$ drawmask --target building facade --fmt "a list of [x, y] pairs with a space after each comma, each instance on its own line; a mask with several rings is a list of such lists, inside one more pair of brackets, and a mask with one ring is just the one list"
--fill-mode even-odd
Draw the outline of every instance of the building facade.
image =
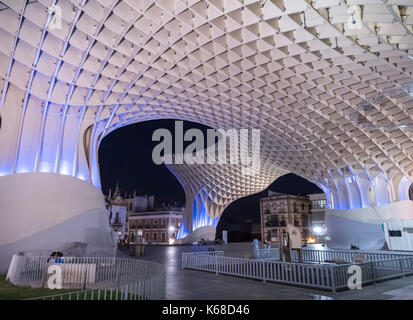
[[183, 211], [155, 211], [153, 212], [146, 212], [130, 213], [128, 221], [128, 239], [130, 244], [136, 243], [140, 235], [143, 239], [144, 243], [155, 244], [172, 244], [175, 242], [177, 234], [182, 222], [183, 215]]
[[286, 229], [288, 223], [297, 227], [301, 230], [302, 240], [313, 242], [311, 226], [311, 202], [307, 196], [300, 196], [276, 193], [269, 191], [269, 196], [260, 199], [261, 231], [261, 237], [262, 241], [278, 242], [279, 237], [279, 233], [286, 234]]
[[172, 205], [163, 203], [157, 206], [155, 204], [155, 199], [154, 195], [136, 195], [136, 192], [130, 193], [122, 191], [119, 187], [118, 182], [113, 193], [111, 189], [106, 199], [107, 206], [109, 213], [109, 224], [113, 231], [113, 236], [115, 241], [127, 244], [132, 244], [136, 243], [140, 232], [145, 243], [164, 244], [173, 244], [176, 238], [183, 218], [183, 207], [175, 203]]
[[327, 203], [326, 198], [324, 193], [320, 193], [316, 194], [310, 194], [309, 199], [311, 203], [312, 230], [316, 243], [325, 242], [326, 231], [325, 216], [325, 212], [327, 207]]
[[124, 197], [121, 194], [118, 183], [117, 183], [114, 193], [110, 191], [108, 197], [107, 195], [106, 201], [109, 213], [109, 224], [113, 231], [114, 240], [117, 242], [124, 240], [127, 233], [127, 225], [128, 207], [128, 203]]

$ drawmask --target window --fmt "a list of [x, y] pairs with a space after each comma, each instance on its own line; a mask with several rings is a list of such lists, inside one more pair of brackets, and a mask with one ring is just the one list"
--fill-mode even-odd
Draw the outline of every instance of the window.
[[294, 218], [294, 226], [299, 227], [299, 221], [296, 215]]
[[303, 229], [302, 232], [302, 236], [304, 239], [308, 239], [310, 237], [310, 233], [309, 233], [308, 229]]
[[154, 233], [153, 235], [153, 239], [156, 240], [157, 240], [157, 233]]
[[314, 200], [313, 203], [312, 208], [315, 209], [324, 209], [326, 206], [326, 200]]
[[150, 239], [150, 234], [149, 233], [145, 233], [145, 239]]
[[162, 232], [161, 235], [162, 242], [164, 242], [166, 238], [166, 236], [165, 232]]
[[166, 220], [164, 219], [162, 219], [162, 228], [165, 228], [166, 224]]
[[302, 226], [305, 227], [309, 227], [309, 217], [307, 215], [303, 215], [301, 216], [302, 220]]
[[402, 233], [401, 230], [389, 230], [389, 236], [392, 237], [402, 237]]

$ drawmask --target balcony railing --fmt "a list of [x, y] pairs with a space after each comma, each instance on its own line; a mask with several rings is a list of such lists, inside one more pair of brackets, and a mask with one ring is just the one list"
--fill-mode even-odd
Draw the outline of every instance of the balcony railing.
[[265, 224], [266, 227], [284, 227], [286, 226], [286, 222], [284, 221], [274, 221], [270, 220], [272, 221], [267, 221]]
[[288, 211], [285, 209], [280, 209], [270, 210], [266, 209], [265, 211], [264, 209], [264, 214], [278, 214], [285, 213]]

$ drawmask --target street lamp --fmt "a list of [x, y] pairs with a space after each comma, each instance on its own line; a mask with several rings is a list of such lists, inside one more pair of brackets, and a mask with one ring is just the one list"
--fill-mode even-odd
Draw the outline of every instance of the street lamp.
[[318, 244], [319, 240], [319, 236], [323, 235], [325, 233], [325, 229], [321, 226], [319, 225], [317, 225], [313, 227], [313, 230], [312, 228], [314, 234], [316, 238], [316, 241]]
[[317, 235], [321, 235], [323, 231], [323, 230], [320, 226], [316, 226], [313, 228], [313, 232]]

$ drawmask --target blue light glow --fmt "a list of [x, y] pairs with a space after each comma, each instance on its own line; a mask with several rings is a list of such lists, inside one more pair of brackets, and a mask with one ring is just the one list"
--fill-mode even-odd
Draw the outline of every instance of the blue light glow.
[[40, 164], [40, 168], [39, 171], [42, 172], [52, 172], [52, 167], [50, 163], [48, 162], [44, 162], [43, 160]]
[[16, 173], [22, 173], [33, 172], [33, 170], [31, 170], [26, 167], [21, 167], [23, 168], [18, 168], [16, 171]]
[[59, 173], [65, 175], [71, 175], [71, 171], [72, 171], [71, 169], [72, 165], [67, 161], [63, 161], [60, 167]]
[[384, 174], [379, 174], [378, 176], [373, 179], [372, 183], [373, 187], [376, 197], [376, 206], [385, 205], [391, 202], [389, 190], [389, 184]]
[[399, 195], [400, 201], [407, 200], [409, 200], [409, 188], [410, 186], [413, 182], [407, 178], [405, 177], [403, 177], [399, 185]]
[[184, 220], [183, 220], [180, 228], [178, 232], [177, 239], [181, 239], [185, 237], [190, 234], [190, 232], [194, 231], [199, 228], [206, 226], [213, 226], [215, 229], [219, 221], [219, 217], [215, 218], [211, 218], [208, 213], [204, 203], [199, 192], [195, 197], [193, 201], [192, 208], [192, 230], [188, 230], [185, 225]]
[[179, 230], [177, 235], [176, 239], [182, 239], [186, 237], [189, 233], [186, 229], [185, 226], [184, 219], [183, 219]]
[[10, 174], [10, 172], [2, 171], [0, 171], [0, 176], [5, 176]]
[[331, 195], [330, 190], [327, 183], [324, 185], [320, 183], [317, 184], [324, 193], [326, 198], [326, 207], [330, 209], [332, 209], [333, 208]]
[[88, 180], [85, 175], [84, 175], [80, 173], [80, 174], [77, 175], [77, 179], [78, 178], [84, 181], [88, 181]]
[[[379, 206], [388, 204], [394, 201], [391, 191], [390, 183], [386, 176], [382, 173], [381, 173], [372, 180], [367, 176], [353, 174], [353, 175], [346, 177], [338, 177], [331, 180], [331, 182], [325, 180], [325, 184], [318, 183], [318, 186], [325, 192], [327, 203], [327, 208], [331, 209], [344, 210], [366, 208], [372, 206]], [[400, 200], [406, 199], [408, 182], [407, 178], [401, 181], [399, 185], [399, 190]], [[370, 203], [369, 196], [369, 189], [373, 188], [375, 199], [375, 203]], [[332, 182], [332, 186], [328, 184]]]
[[205, 207], [204, 201], [202, 201], [201, 195], [202, 194], [198, 193], [193, 202], [193, 209], [192, 213], [193, 217], [193, 231], [199, 228], [206, 226], [213, 226], [215, 229], [217, 225], [219, 220], [219, 218], [218, 217], [214, 219], [210, 217]]

